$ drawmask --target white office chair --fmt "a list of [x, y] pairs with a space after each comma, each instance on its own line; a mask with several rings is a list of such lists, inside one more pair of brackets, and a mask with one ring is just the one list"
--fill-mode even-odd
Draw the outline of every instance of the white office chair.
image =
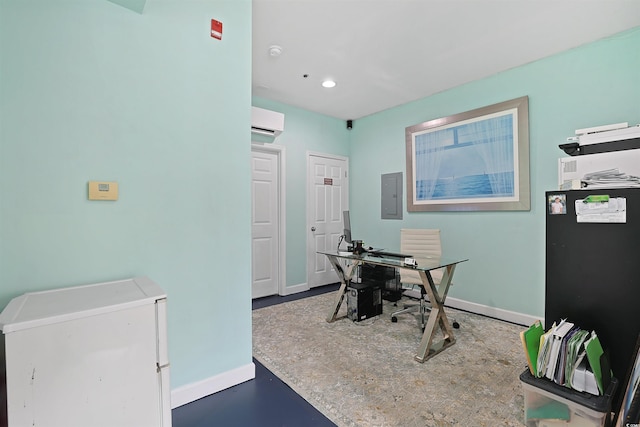
[[[440, 233], [440, 229], [401, 229], [401, 235], [400, 252], [406, 254], [411, 255], [417, 262], [418, 266], [425, 263], [425, 257], [439, 257], [442, 253]], [[406, 269], [400, 269], [400, 280], [404, 288], [403, 295], [413, 299], [419, 300], [419, 304], [405, 305], [403, 309], [396, 312], [392, 313], [391, 318], [392, 322], [397, 322], [397, 316], [403, 314], [408, 313], [419, 312], [418, 322], [421, 329], [425, 328], [430, 306], [427, 294], [422, 286], [422, 282], [418, 272]], [[431, 271], [431, 275], [436, 286], [439, 285], [444, 273], [445, 272], [441, 269]], [[454, 327], [458, 326], [454, 321]]]

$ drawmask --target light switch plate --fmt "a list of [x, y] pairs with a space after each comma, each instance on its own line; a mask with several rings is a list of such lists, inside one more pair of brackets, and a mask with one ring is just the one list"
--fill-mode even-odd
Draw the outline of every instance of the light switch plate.
[[89, 181], [88, 188], [89, 200], [118, 200], [118, 182]]

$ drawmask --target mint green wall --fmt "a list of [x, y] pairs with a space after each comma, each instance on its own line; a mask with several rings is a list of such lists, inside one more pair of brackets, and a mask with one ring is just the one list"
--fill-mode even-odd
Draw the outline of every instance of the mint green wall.
[[[453, 297], [491, 307], [542, 317], [544, 313], [544, 192], [557, 187], [557, 159], [566, 155], [557, 147], [578, 128], [628, 121], [632, 125], [640, 122], [640, 81], [637, 76], [640, 69], [640, 28], [597, 42], [420, 100], [354, 121], [353, 130], [347, 131], [342, 121], [262, 98], [252, 98], [252, 105], [286, 113], [285, 132], [274, 142], [287, 148], [287, 286], [306, 283], [305, 253], [306, 227], [306, 150], [349, 156], [350, 162], [350, 206], [354, 232], [367, 243], [392, 249], [399, 247], [399, 229], [405, 227], [436, 227], [442, 229], [444, 249], [471, 259], [457, 270], [455, 284], [449, 293]], [[404, 129], [414, 124], [519, 97], [529, 96], [531, 192], [531, 212], [407, 213], [405, 201], [403, 221], [380, 220], [380, 174], [402, 171], [406, 179]]]
[[[23, 292], [147, 275], [167, 291], [169, 304], [169, 341], [173, 389], [251, 363], [250, 271], [247, 260], [250, 253], [250, 174], [251, 0], [168, 1], [147, 0], [142, 15], [105, 0], [0, 0], [0, 308]], [[121, 196], [117, 202], [87, 201], [88, 180], [118, 181]], [[211, 18], [223, 21], [225, 31], [222, 42], [209, 37]]]
[[306, 176], [307, 160], [307, 151], [348, 157], [349, 149], [349, 132], [346, 128], [345, 121], [318, 114], [284, 104], [258, 97], [253, 97], [251, 102], [254, 106], [284, 113], [285, 117], [285, 131], [272, 142], [286, 147], [286, 268], [286, 286], [293, 286], [307, 283], [306, 268], [306, 240], [307, 236], [306, 215]]
[[[450, 296], [488, 306], [542, 317], [544, 313], [545, 227], [544, 191], [557, 189], [557, 158], [566, 156], [558, 147], [575, 129], [619, 122], [640, 123], [640, 28], [621, 34], [408, 104], [355, 121], [351, 136], [351, 179], [350, 198], [352, 226], [358, 237], [388, 248], [399, 247], [399, 228], [441, 228], [444, 250], [471, 259], [457, 270]], [[406, 187], [403, 221], [380, 220], [380, 174], [402, 171], [406, 179], [405, 154], [405, 127], [429, 120], [478, 108], [525, 95], [529, 98], [531, 192], [531, 212], [410, 213], [406, 212]]]

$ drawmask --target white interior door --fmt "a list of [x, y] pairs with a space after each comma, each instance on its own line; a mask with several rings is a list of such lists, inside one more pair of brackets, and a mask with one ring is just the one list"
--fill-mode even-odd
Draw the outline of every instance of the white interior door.
[[307, 281], [310, 288], [337, 282], [338, 276], [325, 256], [317, 254], [317, 251], [330, 250], [335, 250], [343, 231], [342, 211], [348, 209], [348, 159], [343, 157], [309, 153], [307, 165], [308, 183], [307, 204]]
[[254, 147], [252, 151], [251, 169], [252, 173], [252, 298], [258, 298], [279, 293], [280, 275], [280, 192], [279, 153]]

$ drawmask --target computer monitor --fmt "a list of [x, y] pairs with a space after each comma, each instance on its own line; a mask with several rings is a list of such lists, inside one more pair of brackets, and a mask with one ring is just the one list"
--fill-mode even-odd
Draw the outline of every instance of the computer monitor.
[[343, 232], [345, 240], [348, 244], [352, 244], [351, 226], [350, 221], [350, 215], [348, 210], [344, 211], [343, 212]]

